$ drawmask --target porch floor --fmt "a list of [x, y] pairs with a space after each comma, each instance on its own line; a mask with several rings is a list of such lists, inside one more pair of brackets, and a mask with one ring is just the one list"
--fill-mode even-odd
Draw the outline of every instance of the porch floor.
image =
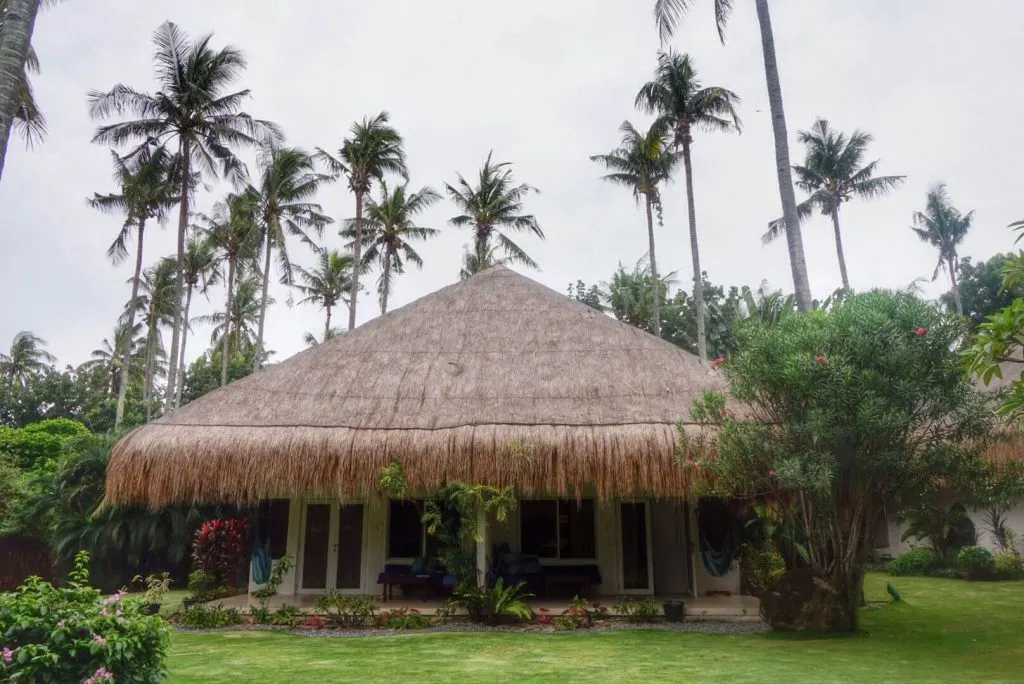
[[[700, 620], [742, 622], [759, 622], [759, 601], [756, 597], [740, 595], [698, 597], [675, 595], [657, 595], [652, 598], [660, 613], [662, 602], [669, 600], [685, 601], [686, 620]], [[392, 610], [402, 608], [414, 608], [427, 615], [433, 615], [436, 609], [443, 605], [444, 599], [399, 596], [390, 601], [380, 603], [380, 610]], [[278, 596], [268, 600], [268, 606], [272, 611], [284, 604], [296, 605], [305, 613], [313, 612], [317, 596], [310, 595]], [[542, 608], [556, 616], [569, 606], [569, 598], [546, 598], [540, 597], [528, 601], [531, 608], [539, 612]], [[243, 610], [258, 605], [258, 601], [245, 594], [219, 599], [212, 603]], [[598, 596], [590, 600], [607, 607], [611, 616], [616, 614], [612, 606], [622, 598], [615, 596]], [[460, 609], [456, 614], [465, 614]]]

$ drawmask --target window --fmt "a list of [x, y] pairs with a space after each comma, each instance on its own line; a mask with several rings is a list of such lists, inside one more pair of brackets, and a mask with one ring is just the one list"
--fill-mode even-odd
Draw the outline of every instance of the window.
[[266, 535], [269, 539], [269, 551], [271, 559], [278, 559], [287, 554], [288, 521], [290, 508], [290, 501], [286, 499], [261, 500], [258, 507], [258, 525], [261, 535]]
[[594, 502], [588, 499], [577, 502], [572, 500], [537, 500], [523, 501], [520, 508], [521, 544], [521, 553], [551, 559], [596, 559]]
[[428, 535], [422, 520], [424, 502], [391, 500], [389, 508], [388, 533], [388, 558], [399, 558], [436, 557], [440, 546], [437, 535]]

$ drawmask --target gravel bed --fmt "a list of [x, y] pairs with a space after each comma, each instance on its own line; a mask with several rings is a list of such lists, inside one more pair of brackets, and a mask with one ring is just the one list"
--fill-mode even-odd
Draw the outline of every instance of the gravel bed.
[[[371, 630], [317, 629], [292, 629], [267, 625], [238, 625], [214, 629], [197, 629], [175, 626], [176, 631], [189, 632], [264, 631], [272, 631], [313, 638], [388, 637], [413, 636], [419, 634], [450, 632], [487, 632], [541, 634], [563, 634], [550, 628], [534, 626], [491, 626], [469, 623], [454, 623], [418, 629], [392, 630], [375, 629]], [[602, 624], [579, 632], [652, 631], [666, 631], [692, 633], [737, 634], [757, 633], [767, 631], [769, 627], [761, 622], [750, 621], [740, 622], [712, 621], [705, 620], [679, 623], [662, 622], [646, 624], [630, 624], [624, 623]]]

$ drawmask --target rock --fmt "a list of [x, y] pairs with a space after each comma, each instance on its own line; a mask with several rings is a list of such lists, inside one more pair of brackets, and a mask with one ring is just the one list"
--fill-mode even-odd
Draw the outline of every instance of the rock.
[[849, 601], [837, 589], [829, 579], [808, 568], [798, 568], [787, 572], [761, 595], [761, 616], [774, 630], [791, 631], [811, 630], [830, 631], [844, 631], [852, 629], [855, 618], [851, 613]]

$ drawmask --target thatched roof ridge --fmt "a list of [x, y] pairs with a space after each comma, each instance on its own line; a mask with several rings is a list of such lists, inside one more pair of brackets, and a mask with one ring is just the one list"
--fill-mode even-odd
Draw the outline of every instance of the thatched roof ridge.
[[672, 423], [688, 420], [690, 405], [706, 389], [725, 391], [725, 380], [696, 357], [642, 331], [618, 322], [500, 265], [399, 308], [352, 331], [212, 393], [126, 436], [114, 449], [108, 471], [107, 501], [162, 504], [174, 501], [247, 500], [270, 495], [358, 493], [374, 490], [380, 468], [394, 458], [402, 462], [412, 487], [429, 488], [451, 479], [517, 485], [522, 492], [566, 493], [590, 486], [605, 494], [681, 494], [688, 472], [674, 463], [677, 435]]

